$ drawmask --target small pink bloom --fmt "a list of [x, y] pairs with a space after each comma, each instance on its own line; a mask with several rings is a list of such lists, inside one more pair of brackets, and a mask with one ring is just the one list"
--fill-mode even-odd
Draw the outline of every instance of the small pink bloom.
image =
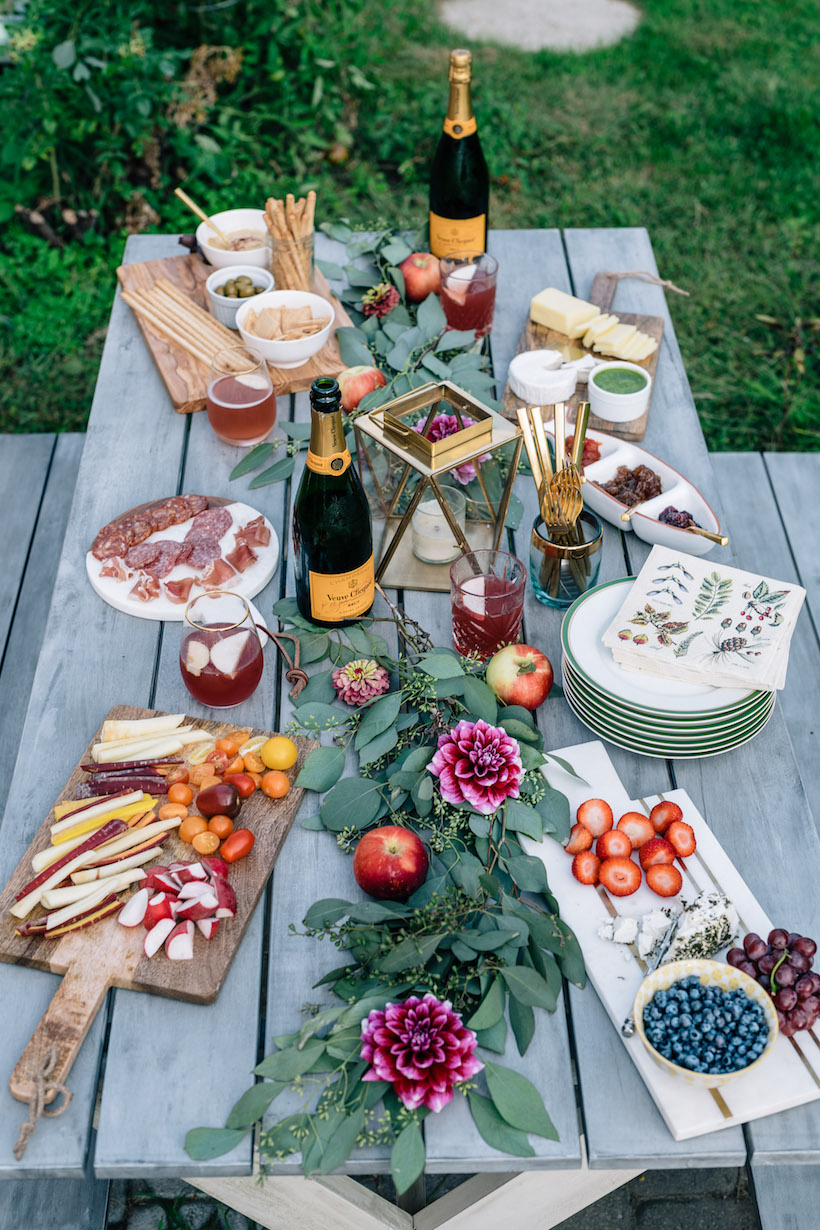
[[413, 995], [402, 1003], [388, 1004], [384, 1010], [372, 1010], [362, 1024], [362, 1058], [372, 1065], [363, 1077], [363, 1081], [387, 1081], [392, 1083], [397, 1095], [409, 1110], [423, 1105], [437, 1113], [452, 1099], [454, 1086], [471, 1078], [485, 1067], [474, 1055], [477, 1042], [475, 1033], [463, 1025], [460, 1014], [453, 1011], [450, 1001], [440, 1001], [430, 992], [421, 999]]
[[442, 797], [453, 805], [467, 801], [479, 814], [492, 815], [506, 798], [518, 798], [523, 769], [518, 743], [501, 728], [493, 727], [480, 719], [476, 722], [462, 721], [451, 731], [439, 736], [437, 752], [426, 768], [439, 779]]
[[[438, 414], [432, 421], [424, 438], [433, 441], [439, 441], [453, 434], [462, 429], [455, 415], [443, 414]], [[462, 485], [466, 485], [476, 478], [476, 468], [474, 462], [467, 462], [448, 472]], [[462, 415], [462, 423], [465, 428], [474, 425], [475, 420], [466, 415]], [[422, 434], [426, 419], [424, 418], [414, 425], [414, 429], [417, 433]], [[478, 458], [481, 464], [490, 459], [490, 453]]]
[[360, 706], [389, 690], [390, 683], [387, 671], [373, 660], [357, 659], [333, 671], [332, 678], [338, 698], [351, 706]]

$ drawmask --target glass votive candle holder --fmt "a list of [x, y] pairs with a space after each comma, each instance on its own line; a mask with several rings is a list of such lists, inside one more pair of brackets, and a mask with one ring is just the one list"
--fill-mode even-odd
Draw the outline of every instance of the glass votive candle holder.
[[[432, 490], [428, 488], [411, 520], [412, 548], [414, 555], [423, 562], [434, 564], [450, 563], [461, 554], [462, 548], [457, 541], [441, 507]], [[466, 498], [462, 489], [450, 484], [440, 484], [440, 490], [455, 520], [464, 533], [466, 523]]]
[[553, 535], [540, 516], [535, 520], [532, 531], [530, 553], [530, 578], [536, 598], [544, 604], [557, 608], [567, 608], [584, 592], [596, 585], [600, 568], [603, 531], [600, 520], [591, 512], [585, 509], [579, 516], [575, 526], [581, 542], [575, 543], [567, 542], [567, 535]]

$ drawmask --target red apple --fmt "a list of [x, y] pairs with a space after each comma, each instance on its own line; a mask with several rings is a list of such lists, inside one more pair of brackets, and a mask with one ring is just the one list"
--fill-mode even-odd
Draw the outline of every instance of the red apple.
[[380, 370], [372, 366], [358, 365], [346, 369], [337, 376], [341, 392], [341, 401], [342, 409], [348, 412], [356, 409], [359, 403], [364, 396], [378, 388], [386, 386], [386, 378]]
[[518, 705], [533, 711], [548, 697], [553, 683], [553, 669], [548, 659], [539, 650], [524, 644], [506, 646], [490, 659], [486, 669], [486, 682], [499, 700], [506, 705]]
[[440, 275], [438, 258], [427, 252], [416, 252], [409, 256], [400, 264], [399, 268], [404, 277], [406, 294], [407, 299], [412, 302], [421, 302], [431, 293], [439, 294], [440, 288]]
[[353, 872], [358, 885], [371, 896], [380, 899], [405, 901], [425, 882], [429, 864], [427, 851], [418, 836], [410, 830], [397, 826], [384, 826], [365, 833], [356, 846], [353, 862]]

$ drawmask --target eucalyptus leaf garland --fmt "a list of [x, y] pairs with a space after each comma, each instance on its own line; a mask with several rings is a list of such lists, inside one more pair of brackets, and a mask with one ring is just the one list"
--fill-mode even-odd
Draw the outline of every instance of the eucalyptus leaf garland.
[[[515, 1156], [533, 1156], [529, 1134], [558, 1138], [540, 1094], [531, 1082], [496, 1059], [506, 1048], [508, 1022], [519, 1053], [525, 1055], [537, 1028], [539, 1011], [555, 1012], [564, 978], [583, 988], [586, 977], [580, 948], [551, 895], [543, 862], [523, 849], [520, 838], [567, 840], [570, 820], [567, 798], [547, 785], [541, 768], [552, 761], [577, 776], [566, 762], [543, 752], [543, 739], [527, 709], [498, 704], [477, 661], [433, 645], [422, 628], [397, 607], [389, 615], [403, 648], [393, 657], [373, 618], [339, 631], [313, 627], [286, 597], [273, 610], [305, 646], [322, 642], [318, 671], [299, 698], [287, 731], [328, 734], [331, 743], [308, 754], [296, 784], [324, 795], [318, 815], [302, 822], [350, 852], [367, 829], [385, 822], [417, 832], [431, 857], [427, 879], [406, 903], [329, 897], [311, 905], [294, 934], [329, 940], [345, 960], [316, 983], [317, 997], [300, 1029], [275, 1039], [276, 1049], [254, 1069], [259, 1079], [231, 1109], [225, 1128], [197, 1128], [188, 1133], [186, 1147], [192, 1159], [212, 1158], [230, 1150], [258, 1123], [261, 1168], [297, 1152], [305, 1175], [328, 1172], [342, 1166], [355, 1147], [390, 1146], [392, 1176], [400, 1193], [423, 1171], [425, 1156], [421, 1126], [428, 1108], [407, 1109], [388, 1081], [364, 1077], [369, 1065], [362, 1059], [362, 1023], [370, 1012], [427, 992], [448, 1001], [477, 1038], [483, 1071], [454, 1088], [465, 1097], [480, 1136], [492, 1147]], [[478, 718], [504, 730], [524, 753], [519, 799], [509, 798], [489, 816], [446, 801], [428, 768], [440, 734]], [[330, 670], [365, 654], [390, 673], [390, 690], [360, 708], [337, 703]], [[276, 1100], [286, 1089], [301, 1096], [301, 1109], [273, 1123]], [[342, 777], [348, 751], [359, 753], [359, 775]]]

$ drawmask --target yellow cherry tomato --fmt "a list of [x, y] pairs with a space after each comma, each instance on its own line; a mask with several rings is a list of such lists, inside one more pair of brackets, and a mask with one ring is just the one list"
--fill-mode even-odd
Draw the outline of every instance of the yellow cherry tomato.
[[284, 797], [288, 792], [290, 788], [290, 783], [285, 773], [279, 770], [273, 770], [268, 772], [262, 777], [261, 786], [262, 790], [268, 797], [276, 799]]
[[298, 750], [295, 744], [285, 736], [278, 735], [269, 739], [258, 751], [264, 764], [268, 769], [285, 771], [293, 767], [298, 757]]

